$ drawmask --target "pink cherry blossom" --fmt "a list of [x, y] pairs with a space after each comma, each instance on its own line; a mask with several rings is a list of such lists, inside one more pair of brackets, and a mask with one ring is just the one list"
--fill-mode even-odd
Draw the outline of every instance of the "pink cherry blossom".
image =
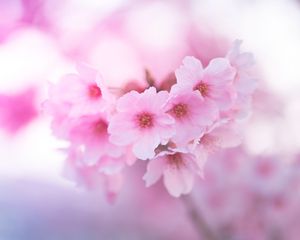
[[178, 197], [182, 194], [188, 194], [192, 189], [194, 182], [194, 175], [202, 175], [203, 163], [194, 155], [190, 153], [186, 150], [180, 149], [174, 149], [172, 150], [163, 151], [157, 155], [155, 159], [149, 161], [147, 168], [147, 171], [143, 178], [146, 182], [146, 186], [151, 186], [159, 180], [161, 176], [163, 176], [164, 184], [169, 193], [174, 197]]
[[233, 113], [237, 116], [244, 117], [248, 114], [251, 107], [251, 97], [253, 93], [257, 86], [257, 79], [253, 73], [254, 58], [252, 54], [248, 52], [241, 52], [240, 47], [243, 41], [239, 40], [236, 40], [233, 45], [233, 46], [229, 51], [226, 56], [230, 63], [236, 70], [236, 75], [234, 81], [234, 86], [236, 90], [237, 95], [231, 111]]
[[64, 167], [64, 173], [63, 171], [64, 176], [77, 184], [82, 187], [92, 190], [98, 189], [100, 183], [102, 184], [106, 192], [106, 197], [109, 202], [113, 202], [121, 189], [123, 183], [123, 179], [122, 175], [120, 171], [116, 171], [109, 173], [101, 171], [101, 167], [97, 164], [92, 166], [87, 166], [83, 161], [83, 154], [82, 149], [78, 148], [70, 148], [68, 151], [68, 157]]
[[216, 58], [210, 61], [209, 65], [204, 69], [201, 62], [197, 59], [189, 56], [184, 58], [182, 66], [175, 72], [177, 80], [177, 83], [174, 87], [173, 91], [176, 91], [184, 89], [192, 91], [196, 91], [206, 100], [212, 101], [217, 104], [217, 106], [223, 110], [228, 109], [231, 105], [235, 94], [232, 85], [236, 72], [234, 68], [230, 64], [228, 60], [224, 58]]
[[226, 57], [230, 62], [231, 65], [235, 68], [237, 73], [235, 77], [235, 81], [236, 85], [240, 91], [245, 92], [253, 92], [256, 86], [257, 82], [255, 78], [252, 76], [250, 71], [254, 64], [254, 58], [252, 54], [248, 52], [241, 52], [240, 48], [242, 43], [242, 41], [240, 40], [236, 40], [233, 44], [232, 48], [229, 51], [226, 56]]
[[[190, 192], [196, 175], [203, 175], [203, 168], [209, 156], [222, 149], [237, 146], [240, 142], [240, 133], [241, 121], [236, 121], [237, 116], [236, 112], [248, 111], [250, 100], [253, 93], [248, 88], [244, 91], [240, 79], [248, 70], [248, 65], [242, 60], [244, 55], [236, 50], [225, 58], [216, 58], [211, 60], [207, 67], [203, 68], [201, 62], [192, 56], [184, 58], [182, 66], [160, 83], [153, 76], [147, 69], [145, 79], [148, 86], [141, 87], [140, 83], [131, 80], [117, 91], [108, 91], [96, 70], [83, 64], [77, 66], [79, 74], [66, 75], [57, 85], [50, 85], [49, 93], [50, 97], [44, 104], [44, 109], [53, 116], [52, 127], [55, 135], [69, 142], [68, 153], [70, 159], [75, 153], [75, 159], [80, 156], [73, 171], [88, 181], [94, 182], [94, 178], [107, 179], [107, 185], [114, 189], [120, 187], [121, 183], [119, 175], [126, 165], [130, 166], [138, 159], [150, 161], [144, 178], [148, 187], [153, 184], [163, 175], [165, 186], [171, 195], [176, 197]], [[115, 196], [114, 190], [110, 196]], [[114, 177], [119, 180], [114, 181]]]
[[66, 75], [60, 80], [58, 84], [49, 83], [49, 99], [44, 102], [43, 105], [44, 112], [52, 116], [53, 116], [52, 124], [52, 128], [55, 135], [60, 138], [67, 139], [72, 126], [71, 122], [73, 123], [79, 120], [75, 119], [87, 115], [93, 115], [101, 113], [105, 111], [111, 111], [111, 107], [114, 102], [114, 97], [109, 92], [96, 70], [84, 64], [78, 64], [77, 67], [79, 74], [70, 74]]
[[200, 136], [208, 125], [212, 124], [217, 117], [218, 111], [215, 105], [211, 103], [206, 103], [203, 99], [198, 93], [194, 92], [184, 91], [186, 92], [180, 92], [176, 94], [171, 94], [170, 98], [166, 106], [166, 111], [174, 118], [175, 122], [176, 134], [172, 137], [172, 141], [178, 146], [183, 146]]
[[173, 125], [174, 121], [172, 117], [165, 113], [163, 108], [168, 98], [168, 92], [162, 91], [157, 93], [155, 87], [151, 87], [142, 93], [132, 91], [122, 96], [117, 102], [116, 108], [117, 112], [110, 120], [108, 130], [111, 135], [110, 139], [114, 144], [122, 146], [127, 146], [132, 144], [132, 151], [137, 158], [145, 160], [149, 158], [153, 158], [155, 154], [154, 149], [160, 144], [166, 144], [170, 138], [174, 135], [174, 127]]
[[214, 152], [223, 148], [230, 148], [238, 146], [241, 142], [241, 132], [240, 130], [241, 126], [235, 122], [227, 120], [223, 120], [215, 123], [201, 136], [199, 143], [199, 145], [205, 149], [209, 152]]
[[233, 121], [224, 120], [215, 123], [206, 130], [205, 133], [201, 136], [199, 141], [195, 148], [194, 152], [197, 156], [199, 158], [205, 159], [209, 155], [214, 153], [222, 149], [230, 148], [238, 146], [241, 142], [241, 132], [240, 130], [241, 126], [237, 124], [237, 123]]
[[[42, 103], [43, 114], [44, 113], [51, 116], [52, 117], [51, 126], [52, 131], [55, 136], [62, 139], [67, 139], [71, 127], [70, 123], [70, 119], [68, 116], [68, 114], [70, 110], [70, 104], [57, 101], [56, 100], [56, 99], [51, 98]], [[49, 92], [53, 88], [55, 88], [55, 86], [51, 84], [49, 87]]]
[[68, 120], [71, 127], [68, 138], [74, 146], [80, 146], [84, 148], [84, 160], [87, 164], [92, 165], [98, 162], [98, 161], [102, 162], [103, 161], [102, 157], [105, 156], [116, 158], [120, 157], [123, 153], [123, 148], [115, 145], [109, 141], [109, 136], [107, 131], [108, 125], [108, 118], [103, 114], [96, 114], [98, 115], [84, 116], [76, 119]]
[[77, 64], [77, 70], [79, 74], [69, 74], [64, 76], [57, 85], [53, 85], [50, 89], [49, 94], [50, 101], [56, 103], [69, 105], [69, 110], [68, 115], [71, 117], [76, 117], [91, 114], [95, 114], [103, 111], [108, 108], [108, 103], [112, 103], [113, 99], [107, 88], [103, 83], [103, 81], [98, 72], [94, 69], [85, 64]]

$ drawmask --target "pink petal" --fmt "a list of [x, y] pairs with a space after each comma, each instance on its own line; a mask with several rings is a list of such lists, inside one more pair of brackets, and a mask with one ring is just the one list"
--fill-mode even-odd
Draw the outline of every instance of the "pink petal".
[[157, 123], [156, 130], [155, 130], [159, 135], [161, 139], [162, 143], [162, 144], [166, 144], [170, 139], [170, 138], [174, 136], [176, 131], [174, 123], [175, 123], [174, 119], [170, 116], [167, 114], [166, 114], [159, 116], [157, 119]]
[[253, 92], [257, 87], [258, 82], [257, 79], [251, 76], [247, 76], [249, 75], [245, 73], [240, 73], [237, 78], [235, 82], [235, 86], [237, 87], [237, 91], [243, 94], [249, 94], [253, 93]]
[[156, 134], [145, 134], [143, 137], [139, 138], [138, 142], [136, 142], [133, 146], [133, 152], [136, 157], [142, 160], [150, 159], [154, 157], [155, 155], [154, 149], [160, 144], [160, 140], [159, 135], [155, 133]]
[[153, 105], [154, 109], [156, 108], [154, 107], [160, 106], [164, 106], [167, 101], [167, 100], [169, 97], [169, 92], [165, 91], [162, 91], [158, 92], [154, 99], [152, 98], [151, 100], [153, 101], [151, 101]]
[[242, 43], [242, 41], [240, 40], [236, 40], [233, 44], [233, 46], [229, 51], [226, 57], [226, 59], [227, 57], [233, 66], [238, 68], [238, 70], [247, 68], [251, 67], [254, 63], [254, 58], [252, 54], [248, 52], [241, 52], [240, 47]]
[[101, 150], [101, 148], [95, 148], [88, 146], [87, 146], [84, 152], [83, 158], [82, 160], [87, 166], [91, 166], [96, 165], [100, 158], [103, 154]]
[[190, 122], [185, 122], [181, 123], [175, 123], [176, 129], [180, 129], [181, 130], [177, 130], [176, 134], [172, 137], [172, 140], [177, 146], [182, 147], [189, 143], [191, 141], [200, 137], [203, 132], [204, 132], [205, 128], [201, 127], [198, 125], [191, 124]]
[[194, 57], [190, 56], [186, 56], [183, 60], [183, 65], [188, 69], [191, 71], [197, 72], [198, 73], [202, 73], [203, 69], [203, 67], [201, 61]]
[[[186, 159], [187, 164], [190, 170], [190, 171], [194, 172], [202, 177], [204, 177], [204, 167], [207, 161], [208, 154], [207, 153], [201, 146], [198, 146], [196, 150], [193, 153], [193, 157], [189, 157], [187, 156]], [[189, 155], [191, 155], [190, 153]]]
[[77, 63], [76, 68], [82, 80], [88, 83], [94, 82], [97, 77], [98, 73], [98, 71], [89, 65], [81, 62], [82, 63]]
[[[162, 103], [161, 102], [157, 102], [157, 100], [163, 100], [164, 97], [166, 102], [168, 96], [164, 93], [167, 91], [163, 91], [162, 93], [159, 92], [158, 94], [155, 87], [151, 87], [147, 89], [140, 95], [140, 96], [136, 104], [139, 107], [143, 108], [143, 110], [150, 111], [157, 111], [157, 109], [161, 107]], [[161, 105], [156, 105], [156, 103], [159, 104]], [[156, 99], [157, 98], [159, 99]]]
[[83, 98], [81, 102], [80, 100], [79, 102], [74, 104], [71, 109], [69, 113], [69, 116], [74, 118], [87, 115], [93, 115], [104, 111], [107, 107], [106, 102], [102, 101], [93, 102]]
[[200, 126], [206, 126], [212, 124], [212, 123], [218, 116], [218, 109], [215, 103], [214, 103], [208, 99], [207, 99], [203, 101], [195, 101], [191, 103], [191, 115], [192, 117], [190, 119], [193, 124]]
[[73, 103], [74, 102], [78, 102], [82, 100], [80, 99], [85, 99], [86, 93], [86, 85], [82, 81], [77, 74], [68, 74], [64, 76], [63, 76], [57, 85], [52, 85], [49, 91], [49, 93], [50, 97], [55, 99], [57, 101], [61, 102], [65, 101]]
[[119, 114], [112, 117], [109, 123], [108, 130], [110, 134], [110, 141], [115, 144], [120, 146], [124, 146], [133, 142], [138, 138], [139, 134], [138, 130], [134, 127], [132, 122], [130, 118], [128, 120], [128, 116], [125, 115], [127, 114]]
[[129, 91], [131, 92], [127, 93], [118, 99], [117, 108], [118, 111], [123, 112], [128, 110], [132, 110], [136, 105], [137, 100], [138, 101], [140, 94], [138, 92], [134, 91]]
[[231, 107], [233, 102], [234, 94], [231, 88], [232, 87], [225, 86], [223, 87], [217, 87], [213, 89], [212, 90], [210, 94], [210, 98], [215, 101], [218, 106], [221, 110], [227, 110]]
[[203, 78], [203, 68], [201, 62], [197, 59], [193, 57], [184, 57], [183, 64], [180, 68], [175, 71], [175, 73], [177, 80], [178, 85], [183, 86], [193, 87], [194, 84]]
[[231, 67], [230, 63], [227, 59], [223, 58], [215, 58], [210, 61], [209, 65], [205, 68], [204, 73], [205, 71], [204, 75], [205, 81], [211, 84], [218, 86], [223, 86], [232, 82], [233, 82], [236, 72], [236, 70], [232, 67]]
[[238, 146], [241, 142], [241, 135], [239, 131], [239, 126], [236, 124], [230, 123], [217, 128], [210, 133], [218, 138], [218, 143], [219, 147], [225, 148], [229, 148]]
[[143, 177], [143, 181], [144, 179], [146, 183], [146, 187], [148, 187], [152, 185], [157, 182], [162, 175], [164, 170], [166, 166], [166, 164], [163, 158], [160, 157], [153, 160], [150, 160], [147, 166], [147, 171], [145, 175]]
[[178, 168], [173, 168], [169, 167], [164, 173], [164, 184], [170, 194], [175, 197], [179, 197], [181, 194], [185, 194], [189, 193], [192, 189], [194, 181], [194, 178], [193, 173], [189, 172], [187, 169], [183, 168], [177, 169]]

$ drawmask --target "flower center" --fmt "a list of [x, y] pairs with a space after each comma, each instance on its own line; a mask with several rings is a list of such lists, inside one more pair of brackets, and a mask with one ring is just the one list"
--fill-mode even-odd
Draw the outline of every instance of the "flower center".
[[107, 128], [108, 126], [107, 122], [101, 119], [97, 121], [94, 126], [95, 133], [98, 135], [102, 135], [102, 134], [107, 132]]
[[149, 113], [140, 113], [142, 114], [138, 114], [137, 117], [138, 126], [141, 128], [151, 128], [153, 125], [153, 115]]
[[201, 144], [205, 145], [209, 145], [215, 143], [215, 138], [212, 136], [208, 134], [204, 134], [201, 139], [200, 142]]
[[102, 96], [102, 93], [100, 88], [95, 84], [91, 85], [88, 88], [88, 92], [89, 96], [93, 99], [96, 99]]
[[218, 145], [219, 139], [215, 136], [213, 136], [209, 134], [205, 134], [201, 137], [200, 142], [200, 144], [204, 146], [206, 150], [212, 153], [216, 152], [218, 149]]
[[177, 104], [174, 106], [173, 107], [171, 111], [172, 111], [173, 115], [175, 115], [175, 117], [180, 118], [184, 117], [187, 114], [188, 110], [187, 104], [183, 104], [179, 103], [181, 104]]
[[168, 155], [167, 158], [168, 164], [173, 167], [176, 167], [178, 169], [183, 166], [185, 165], [185, 164], [180, 153], [174, 153], [176, 154]]
[[209, 85], [201, 81], [201, 82], [197, 84], [194, 88], [194, 90], [198, 90], [201, 94], [203, 97], [207, 97], [209, 94]]

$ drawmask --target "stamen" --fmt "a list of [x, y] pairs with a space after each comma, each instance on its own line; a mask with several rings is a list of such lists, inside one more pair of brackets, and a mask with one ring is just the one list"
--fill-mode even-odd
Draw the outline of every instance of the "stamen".
[[171, 110], [174, 116], [178, 118], [182, 118], [183, 117], [187, 114], [188, 110], [188, 106], [185, 104], [183, 104], [179, 103], [181, 104], [177, 104], [171, 109], [173, 110]]
[[209, 85], [201, 81], [201, 82], [197, 84], [194, 88], [194, 90], [198, 90], [201, 94], [203, 97], [207, 97], [209, 94]]
[[205, 134], [201, 137], [200, 141], [200, 145], [201, 143], [206, 149], [208, 151], [211, 153], [213, 153], [217, 151], [218, 147], [217, 147], [219, 143], [219, 139], [215, 136], [213, 136], [209, 134]]
[[172, 155], [167, 155], [167, 159], [168, 163], [171, 167], [176, 167], [178, 169], [185, 165], [185, 164], [180, 153], [176, 153]]
[[102, 135], [102, 134], [107, 132], [108, 125], [107, 122], [101, 119], [97, 121], [94, 126], [94, 131], [95, 129], [96, 134], [101, 135]]
[[88, 88], [88, 93], [91, 98], [96, 99], [102, 96], [102, 93], [100, 88], [95, 84], [94, 85], [90, 85]]
[[145, 128], [151, 128], [153, 125], [153, 115], [149, 113], [141, 113], [136, 116], [137, 118], [138, 125], [139, 127], [144, 129]]

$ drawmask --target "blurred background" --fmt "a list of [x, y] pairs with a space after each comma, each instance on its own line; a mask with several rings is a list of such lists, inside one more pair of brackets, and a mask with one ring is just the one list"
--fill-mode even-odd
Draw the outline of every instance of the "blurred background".
[[51, 135], [50, 120], [42, 111], [42, 103], [47, 97], [48, 82], [57, 82], [62, 74], [75, 71], [75, 63], [82, 60], [98, 68], [109, 86], [116, 87], [132, 80], [138, 80], [144, 78], [144, 69], [149, 69], [157, 81], [163, 80], [179, 66], [183, 57], [189, 54], [197, 57], [206, 65], [212, 58], [225, 55], [235, 38], [243, 40], [242, 49], [252, 52], [255, 57], [259, 85], [253, 100], [253, 113], [246, 128], [242, 146], [214, 155], [207, 163], [205, 180], [199, 179], [192, 194], [196, 204], [211, 228], [223, 239], [251, 240], [262, 239], [300, 239], [300, 233], [300, 85], [300, 2], [295, 0], [164, 0], [0, 0], [0, 239], [4, 240], [123, 239], [200, 239], [181, 201], [169, 196], [161, 184], [145, 189], [142, 177], [146, 167], [140, 163], [126, 171], [124, 186], [113, 206], [107, 202], [99, 184], [99, 190], [89, 191], [77, 187], [75, 183], [62, 176], [65, 155], [59, 149], [65, 145]]

